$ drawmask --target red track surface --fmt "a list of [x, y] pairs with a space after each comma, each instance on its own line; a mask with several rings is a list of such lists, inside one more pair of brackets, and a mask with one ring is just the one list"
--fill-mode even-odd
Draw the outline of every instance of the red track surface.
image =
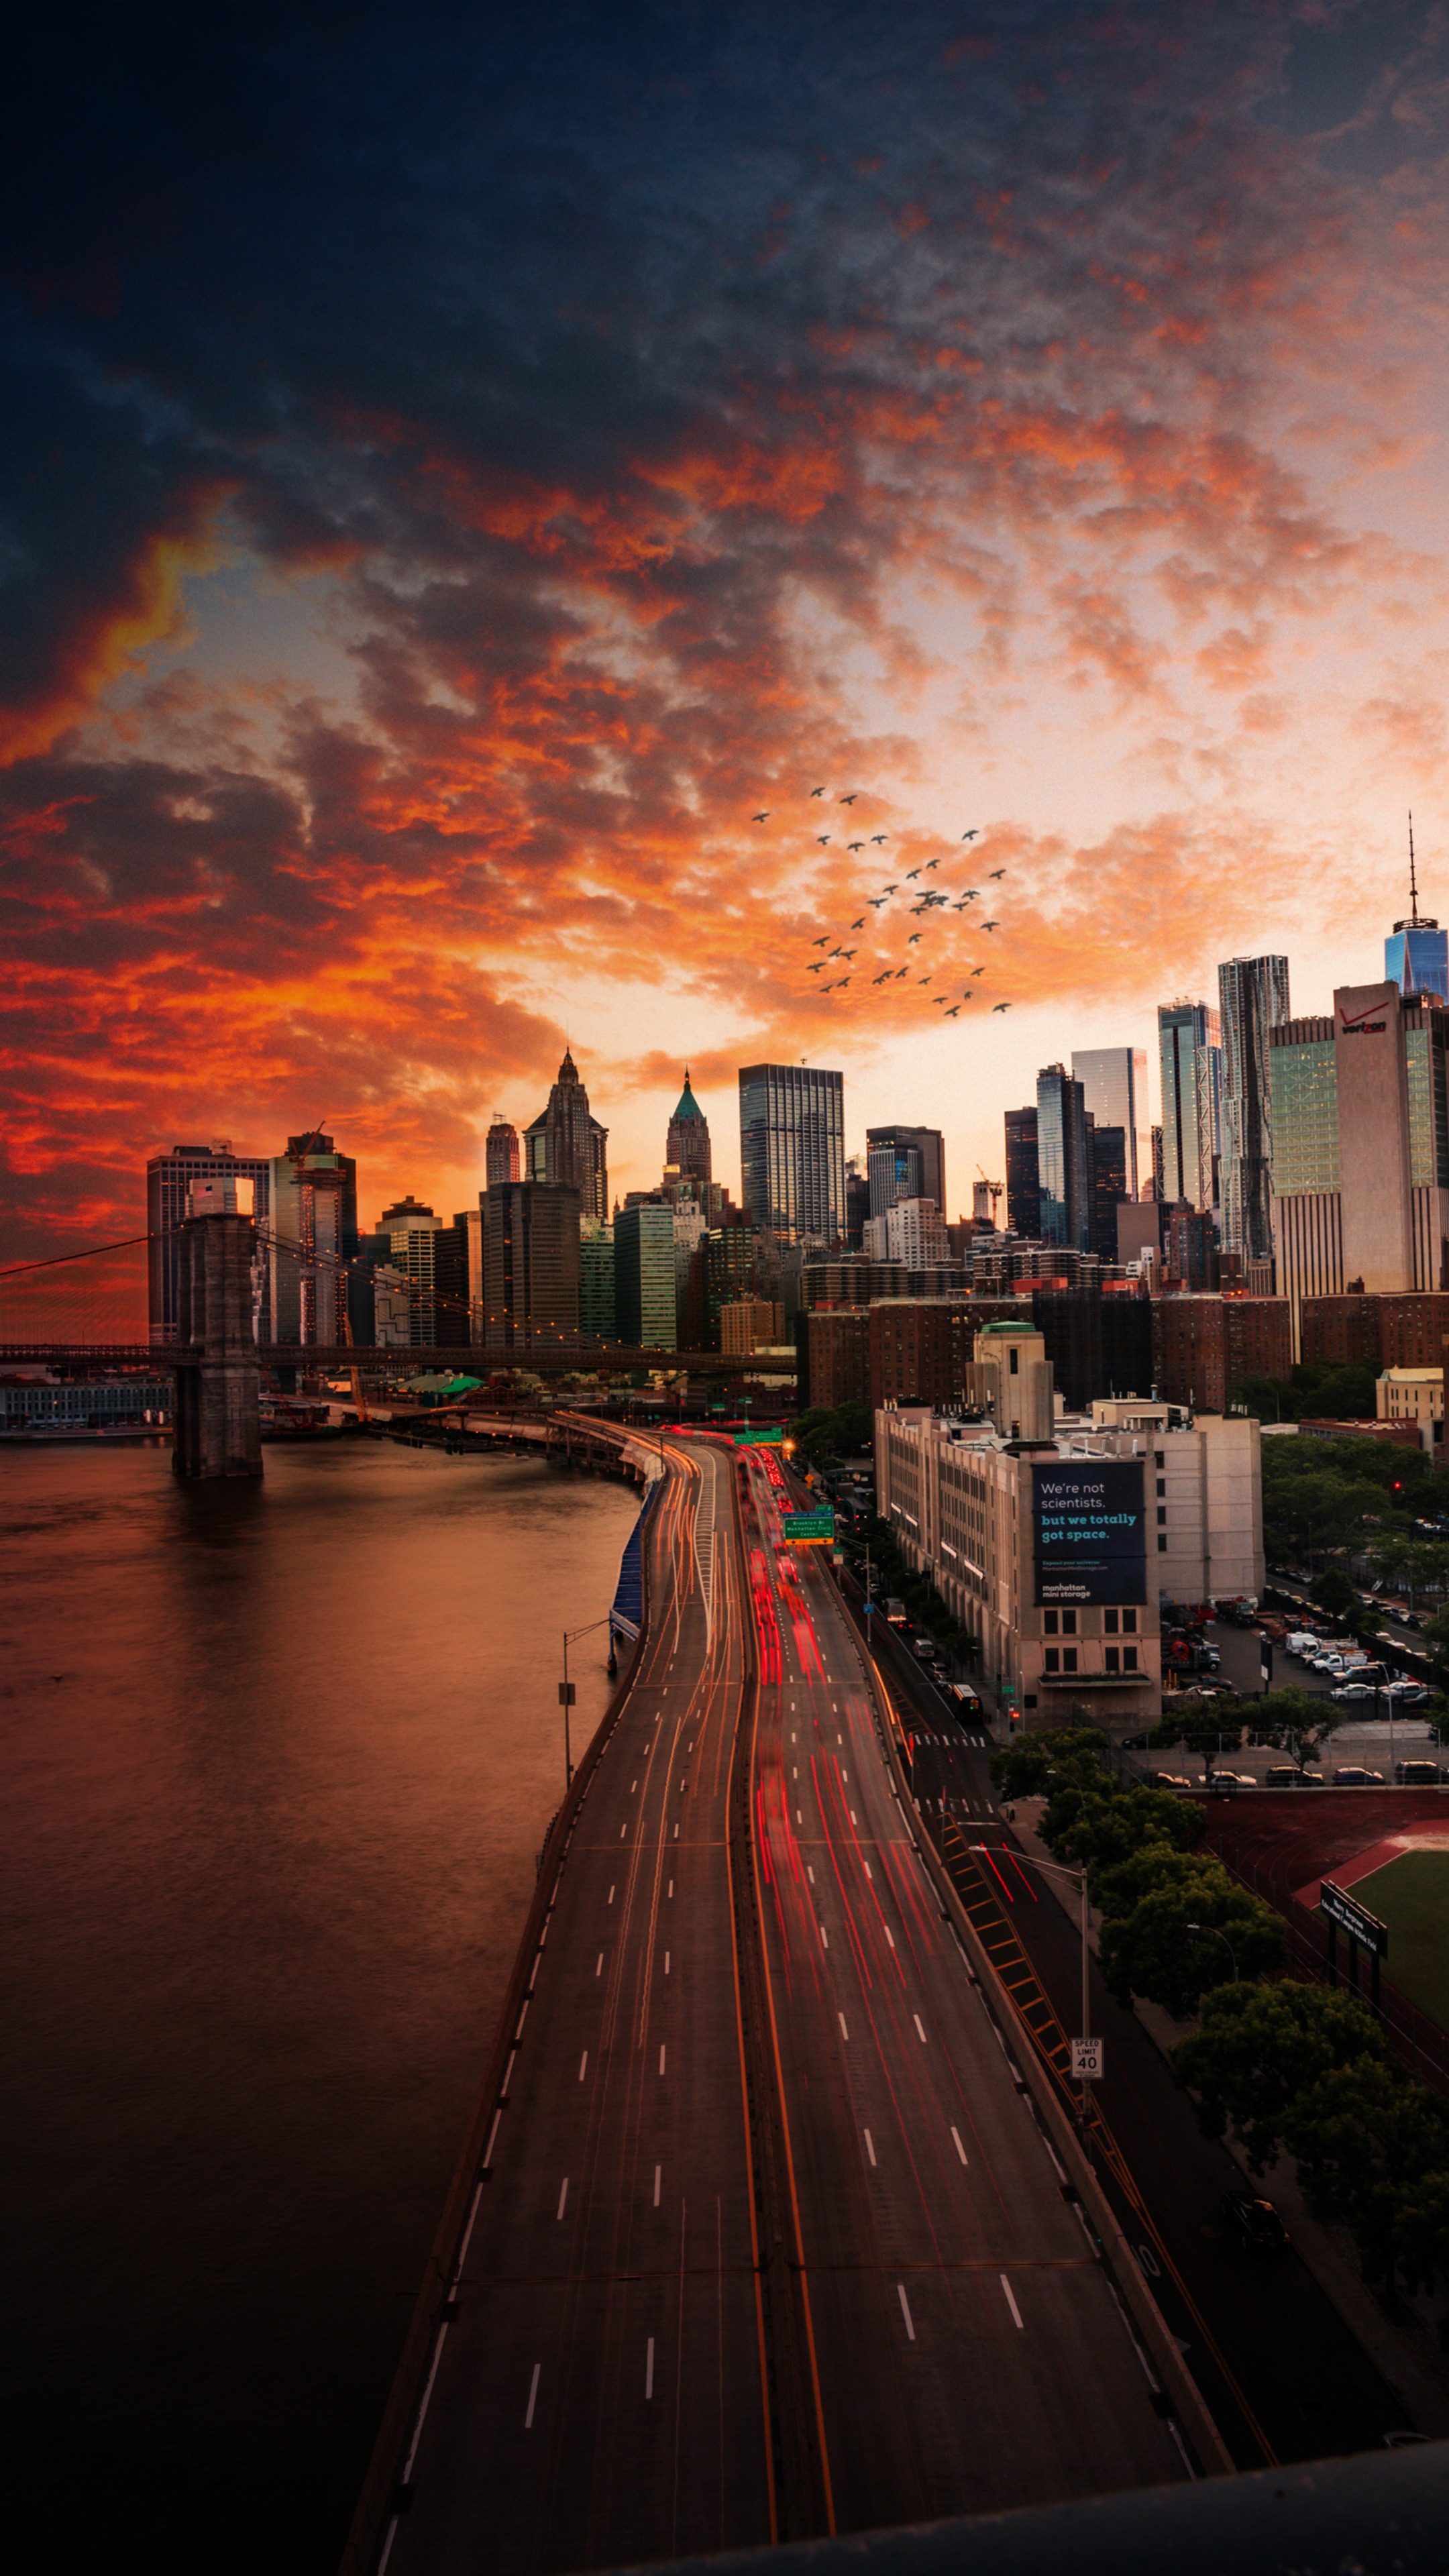
[[1252, 1791], [1235, 1799], [1204, 1799], [1207, 1845], [1251, 1882], [1256, 1871], [1263, 1894], [1286, 1908], [1297, 1890], [1316, 1877], [1337, 1875], [1345, 1864], [1394, 1836], [1449, 1829], [1449, 1799], [1435, 1790]]

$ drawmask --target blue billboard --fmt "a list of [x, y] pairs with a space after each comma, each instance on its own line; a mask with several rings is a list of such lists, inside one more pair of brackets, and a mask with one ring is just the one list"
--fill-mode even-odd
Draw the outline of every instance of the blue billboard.
[[1031, 1468], [1036, 1605], [1144, 1604], [1146, 1600], [1146, 1486], [1143, 1460], [1068, 1458]]

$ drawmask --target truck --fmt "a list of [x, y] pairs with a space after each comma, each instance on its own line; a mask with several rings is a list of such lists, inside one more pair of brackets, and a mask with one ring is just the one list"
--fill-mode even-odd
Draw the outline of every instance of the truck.
[[884, 1611], [887, 1622], [894, 1628], [904, 1628], [908, 1622], [908, 1616], [905, 1605], [898, 1597], [888, 1596], [884, 1603]]

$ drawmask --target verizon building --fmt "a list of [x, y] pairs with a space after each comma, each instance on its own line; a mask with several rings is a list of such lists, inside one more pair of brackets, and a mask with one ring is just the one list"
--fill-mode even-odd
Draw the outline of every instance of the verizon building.
[[1302, 1301], [1308, 1297], [1399, 1294], [1449, 1288], [1449, 1011], [1433, 996], [1404, 998], [1396, 981], [1336, 990], [1332, 1017], [1288, 1020], [1268, 1032], [1273, 1150], [1273, 1223], [1279, 1287], [1292, 1308], [1295, 1350], [1299, 1347]]

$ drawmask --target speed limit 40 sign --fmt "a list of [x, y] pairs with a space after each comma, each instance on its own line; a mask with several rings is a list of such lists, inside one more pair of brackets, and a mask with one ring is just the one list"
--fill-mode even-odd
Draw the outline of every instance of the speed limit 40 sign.
[[1101, 2040], [1093, 2038], [1072, 2038], [1071, 2043], [1071, 2072], [1073, 2080], [1100, 2081], [1104, 2072], [1104, 2047]]

